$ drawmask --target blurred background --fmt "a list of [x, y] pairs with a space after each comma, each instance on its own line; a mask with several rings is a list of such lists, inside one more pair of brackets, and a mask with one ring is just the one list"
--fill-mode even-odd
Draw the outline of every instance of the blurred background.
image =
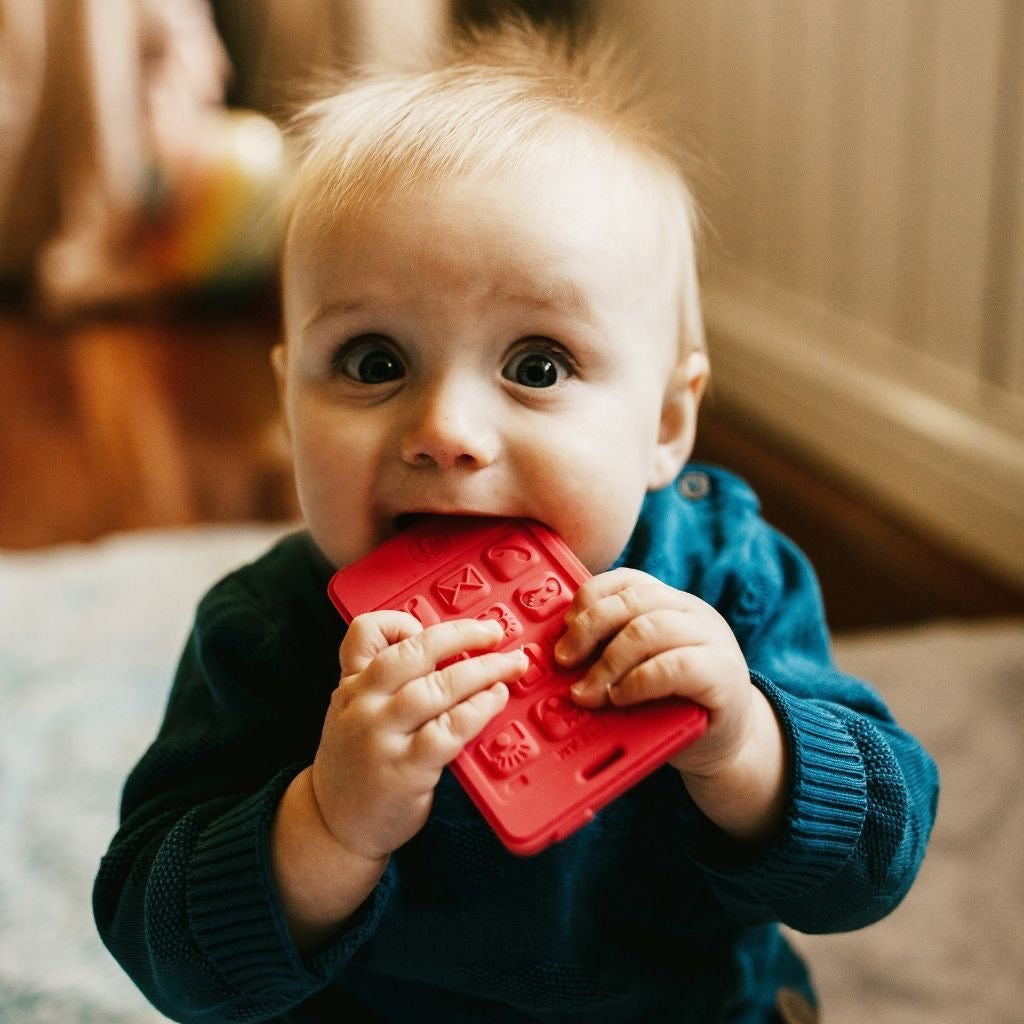
[[803, 545], [819, 568], [833, 626], [840, 628], [1024, 609], [1024, 190], [1024, 5], [1011, 0], [634, 0], [0, 0], [0, 547], [22, 550], [142, 527], [288, 517], [295, 512], [266, 354], [278, 333], [274, 270], [280, 228], [273, 203], [289, 159], [277, 129], [320, 73], [358, 59], [399, 57], [510, 8], [562, 24], [601, 21], [625, 41], [665, 99], [658, 114], [683, 147], [705, 220], [702, 254], [714, 382], [695, 456], [727, 464], [757, 486], [769, 518]]
[[868, 679], [938, 760], [943, 788], [939, 819], [920, 878], [905, 904], [887, 920], [850, 936], [796, 937], [820, 982], [827, 1023], [1017, 1024], [1024, 999], [1024, 874], [1019, 870], [1024, 810], [1024, 254], [1024, 1], [991, 0], [0, 0], [0, 819], [0, 1019], [26, 1024], [158, 1024], [153, 1012], [101, 947], [88, 910], [92, 876], [116, 824], [119, 787], [153, 734], [198, 597], [221, 574], [264, 551], [297, 516], [268, 354], [280, 335], [276, 268], [281, 226], [277, 201], [291, 159], [279, 128], [319, 75], [363, 59], [399, 59], [509, 10], [570, 27], [597, 21], [619, 36], [664, 98], [657, 115], [682, 148], [704, 221], [701, 253], [713, 386], [701, 414], [696, 457], [728, 466], [756, 486], [767, 518], [803, 546], [819, 572], [840, 668]]

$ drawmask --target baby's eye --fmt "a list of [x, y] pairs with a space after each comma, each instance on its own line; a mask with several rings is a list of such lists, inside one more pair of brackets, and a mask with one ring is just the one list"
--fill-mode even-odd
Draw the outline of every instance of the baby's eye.
[[567, 379], [572, 374], [572, 369], [566, 356], [545, 346], [529, 348], [516, 354], [505, 366], [502, 371], [502, 376], [523, 386], [531, 388], [549, 388]]
[[378, 384], [398, 379], [404, 376], [405, 370], [401, 360], [385, 343], [383, 336], [369, 335], [354, 339], [341, 347], [331, 358], [332, 370], [360, 383], [367, 384]]

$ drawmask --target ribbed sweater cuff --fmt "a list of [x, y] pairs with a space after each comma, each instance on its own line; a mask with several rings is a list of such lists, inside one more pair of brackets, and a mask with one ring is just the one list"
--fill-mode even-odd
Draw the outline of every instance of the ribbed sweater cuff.
[[861, 752], [842, 719], [830, 711], [825, 703], [791, 697], [763, 676], [752, 672], [751, 681], [763, 692], [775, 710], [782, 725], [790, 757], [790, 797], [784, 831], [775, 844], [754, 861], [732, 870], [706, 864], [704, 871], [749, 900], [757, 893], [757, 902], [771, 904], [808, 893], [839, 872], [851, 856], [861, 834], [867, 811], [866, 775]]
[[389, 891], [392, 871], [388, 870], [341, 935], [323, 950], [303, 961], [288, 933], [272, 872], [269, 847], [270, 826], [280, 797], [302, 766], [294, 766], [279, 773], [264, 789], [244, 800], [210, 824], [196, 842], [187, 883], [189, 915], [193, 933], [209, 962], [231, 986], [255, 999], [272, 998], [275, 1004], [299, 1002], [323, 987], [375, 929]]

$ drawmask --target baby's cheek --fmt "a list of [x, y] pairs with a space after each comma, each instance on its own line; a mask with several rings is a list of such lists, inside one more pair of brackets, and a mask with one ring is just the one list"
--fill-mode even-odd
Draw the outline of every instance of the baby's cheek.
[[521, 437], [516, 477], [528, 490], [536, 516], [557, 532], [593, 575], [605, 571], [615, 562], [631, 536], [647, 486], [639, 453], [640, 443], [633, 423], [622, 423], [619, 430], [617, 403], [595, 402], [594, 407], [529, 437]]
[[577, 555], [591, 573], [596, 576], [609, 570], [621, 554], [633, 532], [642, 502], [643, 491], [630, 502], [624, 495], [606, 492], [598, 495], [585, 514], [587, 523], [578, 548], [573, 548]]
[[300, 505], [305, 523], [317, 544], [335, 566], [346, 565], [369, 552], [377, 541], [370, 513], [370, 499], [357, 479], [350, 477], [346, 480], [330, 463], [309, 461], [302, 467], [302, 473], [297, 465], [296, 482]]

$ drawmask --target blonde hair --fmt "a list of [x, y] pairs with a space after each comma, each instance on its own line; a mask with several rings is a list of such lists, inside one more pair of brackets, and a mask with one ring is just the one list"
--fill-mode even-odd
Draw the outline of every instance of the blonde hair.
[[409, 68], [361, 68], [304, 108], [292, 122], [300, 155], [288, 200], [289, 221], [308, 216], [322, 223], [367, 207], [396, 191], [439, 187], [453, 178], [533, 167], [556, 158], [571, 176], [590, 164], [619, 160], [635, 180], [634, 188], [659, 207], [659, 220], [680, 273], [680, 355], [705, 348], [695, 251], [697, 211], [678, 158], [667, 139], [654, 128], [634, 69], [609, 42], [592, 39], [581, 42], [567, 34], [507, 22], [458, 38], [442, 56]]

